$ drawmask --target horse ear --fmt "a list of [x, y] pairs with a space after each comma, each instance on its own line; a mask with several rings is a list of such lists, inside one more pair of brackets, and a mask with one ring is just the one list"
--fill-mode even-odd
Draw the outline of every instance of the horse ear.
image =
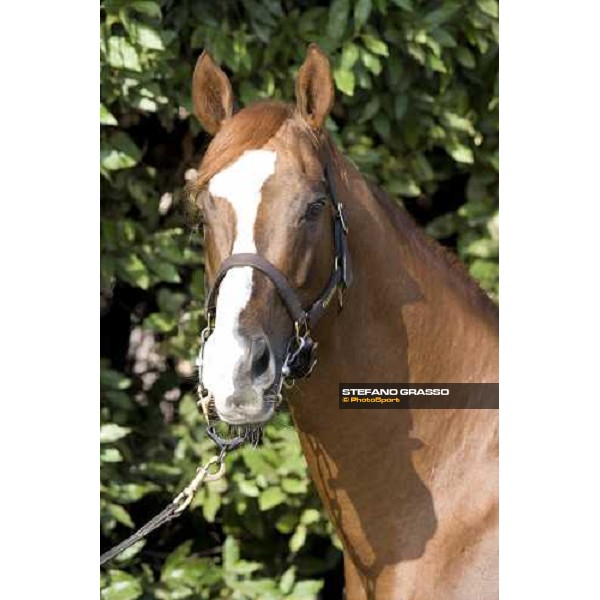
[[305, 60], [298, 73], [296, 81], [296, 100], [298, 109], [303, 118], [315, 129], [321, 128], [332, 107], [334, 100], [334, 88], [331, 73], [329, 59], [317, 44], [312, 43], [308, 48]]
[[214, 61], [206, 49], [199, 58], [194, 69], [192, 87], [192, 97], [195, 114], [203, 127], [209, 134], [214, 135], [219, 131], [223, 121], [231, 117], [233, 113], [233, 94], [230, 82], [227, 76], [223, 71]]

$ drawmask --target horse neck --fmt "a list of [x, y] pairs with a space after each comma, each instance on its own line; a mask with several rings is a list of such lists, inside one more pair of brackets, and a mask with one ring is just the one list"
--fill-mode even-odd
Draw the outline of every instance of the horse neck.
[[335, 157], [338, 167], [336, 191], [344, 205], [350, 229], [348, 242], [355, 280], [348, 291], [346, 306], [339, 314], [331, 314], [316, 335], [320, 342], [333, 351], [322, 349], [321, 356], [336, 371], [357, 381], [357, 376], [364, 372], [372, 381], [405, 382], [475, 382], [497, 381], [498, 321], [497, 308], [469, 277], [464, 267], [445, 250], [421, 231], [404, 210], [400, 208], [382, 191], [370, 185], [350, 163], [336, 153]]
[[[319, 344], [319, 361], [311, 378], [300, 384], [289, 400], [312, 477], [347, 550], [353, 547], [353, 562], [361, 569], [375, 569], [383, 557], [390, 563], [420, 556], [427, 540], [436, 529], [438, 515], [433, 511], [430, 474], [452, 455], [451, 444], [459, 444], [472, 427], [485, 439], [481, 421], [469, 411], [338, 410], [338, 383], [407, 382], [424, 383], [496, 381], [498, 343], [496, 310], [446, 256], [422, 235], [407, 215], [382, 193], [372, 189], [351, 165], [344, 163], [345, 176], [337, 175], [337, 192], [344, 205], [349, 226], [349, 246], [354, 278], [342, 312], [331, 310], [314, 332]], [[485, 415], [492, 438], [494, 425], [487, 411], [474, 411]], [[451, 437], [446, 433], [452, 419], [457, 426]], [[467, 464], [470, 458], [463, 453], [460, 458]]]

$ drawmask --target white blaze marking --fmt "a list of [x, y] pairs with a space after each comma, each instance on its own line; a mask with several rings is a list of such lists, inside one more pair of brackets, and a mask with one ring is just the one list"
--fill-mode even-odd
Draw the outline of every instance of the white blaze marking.
[[[253, 268], [243, 267], [229, 270], [221, 283], [217, 299], [215, 329], [206, 344], [204, 355], [203, 377], [205, 386], [214, 395], [217, 408], [221, 407], [223, 402], [234, 393], [235, 385], [235, 375], [239, 363], [246, 358], [249, 349], [239, 334], [239, 317], [249, 301], [252, 293]], [[209, 185], [209, 192], [216, 197], [223, 198], [231, 204], [236, 216], [236, 237], [234, 241], [232, 253], [248, 252], [257, 253], [254, 237], [254, 227], [261, 199], [262, 184], [275, 172], [276, 152], [266, 150], [247, 150], [234, 163], [213, 177]]]

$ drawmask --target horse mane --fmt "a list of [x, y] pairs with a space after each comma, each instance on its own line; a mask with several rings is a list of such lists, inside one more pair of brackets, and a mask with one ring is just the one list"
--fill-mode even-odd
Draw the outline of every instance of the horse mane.
[[388, 215], [390, 220], [402, 235], [416, 250], [421, 252], [426, 260], [441, 263], [446, 269], [449, 281], [457, 289], [466, 293], [467, 298], [476, 306], [496, 320], [498, 316], [498, 306], [479, 285], [470, 274], [466, 266], [456, 254], [439, 243], [418, 226], [410, 214], [396, 203], [389, 194], [373, 183], [366, 180], [369, 189], [375, 199]]
[[202, 190], [213, 176], [232, 163], [247, 150], [262, 148], [275, 134], [286, 120], [294, 116], [295, 106], [291, 104], [277, 101], [260, 101], [241, 110], [230, 119], [224, 122], [221, 128], [210, 143], [202, 160], [197, 177], [188, 187], [188, 191], [193, 199]]

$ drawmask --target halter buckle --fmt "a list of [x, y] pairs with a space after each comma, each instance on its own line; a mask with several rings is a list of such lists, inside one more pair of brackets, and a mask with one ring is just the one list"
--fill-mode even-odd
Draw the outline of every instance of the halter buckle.
[[289, 379], [295, 380], [299, 378], [308, 377], [312, 372], [316, 364], [316, 351], [318, 344], [311, 338], [308, 324], [305, 319], [302, 321], [294, 321], [295, 334], [294, 338], [289, 343], [284, 364], [282, 368], [282, 380]]

